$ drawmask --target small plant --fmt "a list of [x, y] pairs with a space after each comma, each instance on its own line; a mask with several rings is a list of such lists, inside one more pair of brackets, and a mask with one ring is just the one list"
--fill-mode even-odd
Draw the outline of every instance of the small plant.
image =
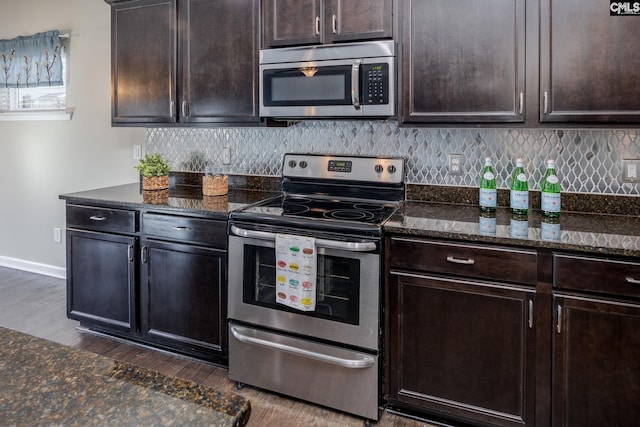
[[140, 163], [135, 167], [140, 173], [143, 177], [147, 177], [162, 176], [167, 175], [171, 169], [171, 167], [167, 161], [163, 158], [161, 154], [157, 153], [155, 154], [147, 155], [142, 159], [140, 159]]

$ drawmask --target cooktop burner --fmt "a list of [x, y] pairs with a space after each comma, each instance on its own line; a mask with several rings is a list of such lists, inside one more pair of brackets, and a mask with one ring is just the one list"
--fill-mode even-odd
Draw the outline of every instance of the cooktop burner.
[[355, 222], [378, 225], [390, 217], [397, 208], [399, 204], [388, 202], [384, 203], [358, 202], [342, 200], [280, 195], [280, 196], [242, 210], [243, 213], [265, 216], [281, 217], [284, 222], [288, 217], [314, 219], [332, 221]]

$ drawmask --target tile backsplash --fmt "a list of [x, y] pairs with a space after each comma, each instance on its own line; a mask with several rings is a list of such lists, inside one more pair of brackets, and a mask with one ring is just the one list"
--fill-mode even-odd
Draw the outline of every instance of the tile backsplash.
[[[159, 152], [166, 156], [175, 171], [203, 171], [206, 165], [221, 168], [223, 147], [229, 147], [231, 151], [231, 164], [227, 172], [234, 174], [272, 176], [280, 176], [283, 154], [287, 152], [389, 156], [401, 156], [407, 160], [407, 182], [415, 184], [447, 185], [477, 187], [485, 157], [493, 158], [498, 188], [507, 188], [517, 157], [524, 157], [530, 178], [530, 189], [539, 189], [547, 158], [555, 158], [563, 190], [571, 192], [619, 195], [639, 195], [640, 183], [622, 183], [622, 158], [640, 159], [640, 129], [532, 129], [412, 128], [399, 127], [397, 121], [352, 121], [324, 120], [320, 121], [304, 121], [285, 128], [147, 128], [145, 141], [147, 153]], [[448, 173], [448, 154], [462, 154], [462, 176], [453, 176]]]

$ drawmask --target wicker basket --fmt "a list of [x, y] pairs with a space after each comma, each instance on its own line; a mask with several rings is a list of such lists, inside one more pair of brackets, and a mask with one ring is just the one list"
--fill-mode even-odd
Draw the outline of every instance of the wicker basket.
[[169, 188], [169, 178], [168, 174], [163, 176], [143, 177], [143, 182], [142, 184], [143, 190], [164, 190]]
[[163, 190], [143, 190], [143, 203], [152, 204], [167, 204], [169, 197], [169, 192], [168, 188]]
[[204, 196], [217, 196], [226, 195], [228, 192], [228, 175], [204, 175], [202, 181], [202, 191]]

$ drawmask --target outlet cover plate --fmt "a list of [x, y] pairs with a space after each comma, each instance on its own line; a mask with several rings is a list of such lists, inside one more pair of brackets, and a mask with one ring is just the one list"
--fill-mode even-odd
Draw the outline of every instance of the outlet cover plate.
[[622, 159], [622, 181], [624, 182], [635, 183], [640, 182], [640, 159]]
[[454, 176], [458, 176], [462, 175], [462, 164], [463, 160], [462, 158], [462, 154], [449, 154], [448, 171], [450, 175]]

